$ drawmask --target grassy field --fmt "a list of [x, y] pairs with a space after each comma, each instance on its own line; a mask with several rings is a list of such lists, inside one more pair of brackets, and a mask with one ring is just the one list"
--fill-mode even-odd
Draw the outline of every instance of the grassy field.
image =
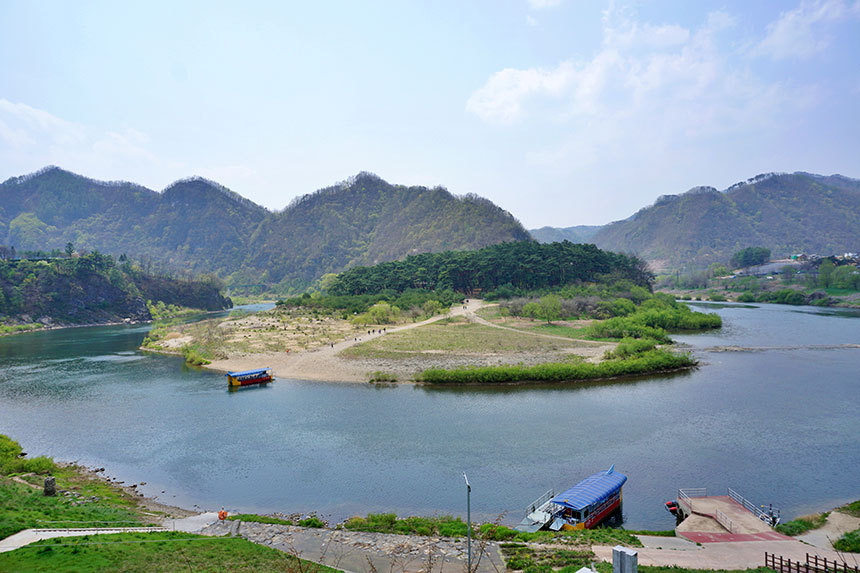
[[337, 570], [299, 559], [292, 555], [239, 538], [224, 537], [216, 538], [177, 532], [155, 532], [151, 533], [134, 533], [58, 538], [38, 542], [11, 552], [0, 553], [0, 571], [55, 572], [142, 572], [165, 571], [270, 572], [329, 573]]
[[399, 332], [394, 332], [367, 342], [356, 345], [344, 351], [342, 355], [348, 357], [375, 358], [402, 358], [406, 355], [419, 355], [426, 353], [483, 354], [514, 352], [551, 352], [579, 346], [574, 341], [554, 340], [468, 322], [459, 317], [443, 320], [417, 328]]
[[[21, 449], [20, 444], [0, 434], [0, 539], [25, 529], [39, 527], [59, 527], [132, 526], [145, 524], [146, 518], [139, 506], [139, 499], [102, 480], [88, 476], [75, 466], [59, 466], [50, 459], [42, 457], [34, 458], [20, 457]], [[43, 496], [44, 477], [49, 474], [54, 475], [58, 496]]]

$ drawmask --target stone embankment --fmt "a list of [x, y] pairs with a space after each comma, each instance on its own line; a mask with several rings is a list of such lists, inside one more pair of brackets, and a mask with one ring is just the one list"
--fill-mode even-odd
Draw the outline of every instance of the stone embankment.
[[[464, 571], [467, 559], [467, 539], [439, 538], [341, 530], [307, 528], [294, 526], [248, 522], [227, 521], [213, 524], [201, 530], [201, 534], [217, 536], [231, 534], [240, 536], [253, 542], [269, 546], [303, 558], [337, 568], [352, 571], [388, 571], [397, 572]], [[482, 543], [473, 539], [472, 546], [473, 567], [477, 562], [479, 572], [495, 573], [504, 569], [504, 563], [497, 543]]]

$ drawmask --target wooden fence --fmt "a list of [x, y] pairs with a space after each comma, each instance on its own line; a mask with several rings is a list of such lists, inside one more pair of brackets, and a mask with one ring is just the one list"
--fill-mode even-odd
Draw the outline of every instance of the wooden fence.
[[839, 562], [814, 555], [806, 554], [806, 562], [788, 559], [772, 554], [766, 552], [764, 565], [780, 573], [860, 573], [860, 568], [856, 565], [849, 565], [845, 562]]

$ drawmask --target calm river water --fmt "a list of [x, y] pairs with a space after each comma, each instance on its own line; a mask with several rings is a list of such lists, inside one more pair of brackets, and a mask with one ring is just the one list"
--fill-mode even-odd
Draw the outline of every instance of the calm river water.
[[[464, 471], [473, 486], [472, 508], [478, 519], [492, 519], [505, 512], [505, 522], [518, 521], [526, 504], [550, 488], [562, 489], [611, 464], [630, 477], [624, 495], [625, 527], [667, 529], [674, 521], [662, 506], [681, 487], [706, 487], [719, 494], [731, 487], [756, 503], [774, 503], [788, 517], [860, 498], [860, 349], [825, 347], [860, 343], [860, 313], [807, 307], [710, 305], [726, 324], [720, 332], [675, 337], [693, 348], [703, 363], [696, 372], [603, 384], [451, 389], [413, 387], [376, 388], [366, 384], [331, 384], [282, 379], [269, 387], [227, 393], [223, 375], [185, 367], [178, 358], [142, 354], [136, 350], [149, 327], [137, 326], [94, 327], [26, 334], [0, 340], [0, 431], [20, 441], [29, 452], [106, 468], [107, 473], [127, 482], [147, 481], [142, 492], [182, 506], [262, 512], [318, 512], [333, 519], [380, 510], [408, 514], [465, 513]], [[707, 349], [726, 345], [770, 348], [756, 351], [718, 352]]]

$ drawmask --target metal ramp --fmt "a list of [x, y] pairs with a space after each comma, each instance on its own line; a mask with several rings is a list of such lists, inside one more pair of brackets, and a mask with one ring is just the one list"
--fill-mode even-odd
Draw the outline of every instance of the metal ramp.
[[522, 521], [514, 529], [525, 532], [536, 532], [545, 526], [553, 520], [553, 514], [557, 512], [560, 507], [550, 501], [555, 497], [556, 493], [554, 490], [549, 490], [530, 504], [526, 510], [526, 514]]

